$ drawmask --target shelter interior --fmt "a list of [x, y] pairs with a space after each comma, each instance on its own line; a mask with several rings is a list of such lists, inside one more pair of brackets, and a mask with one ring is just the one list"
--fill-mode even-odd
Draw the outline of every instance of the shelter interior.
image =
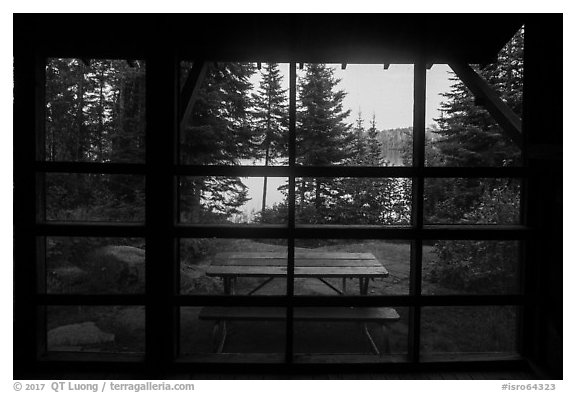
[[[14, 15], [14, 378], [116, 378], [274, 377], [320, 378], [332, 375], [374, 378], [562, 378], [563, 329], [562, 180], [562, 16], [553, 14], [347, 15], [249, 15]], [[297, 164], [296, 71], [314, 63], [359, 64], [412, 64], [414, 68], [414, 117], [410, 167], [391, 167], [303, 166]], [[179, 125], [192, 111], [208, 65], [216, 62], [287, 63], [289, 68], [287, 165], [280, 167], [186, 164], [178, 161]], [[126, 59], [129, 68], [141, 60], [145, 66], [145, 153], [141, 162], [80, 162], [46, 159], [46, 59], [78, 59], [78, 64], [89, 64], [90, 59]], [[426, 71], [436, 64], [447, 64], [497, 122], [503, 136], [519, 147], [521, 164], [514, 167], [428, 167], [425, 161], [425, 131]], [[405, 292], [364, 296], [310, 296], [298, 293], [298, 246], [315, 239], [360, 239], [405, 241], [410, 270]], [[180, 292], [180, 238], [195, 239], [267, 239], [267, 244], [286, 249], [284, 294], [263, 296], [204, 293]], [[144, 238], [146, 254], [145, 281], [141, 290], [130, 293], [53, 292], [47, 284], [47, 240], [61, 237]], [[303, 332], [298, 327], [298, 310], [306, 307], [361, 308], [394, 307], [405, 322], [405, 350], [384, 360], [370, 356], [339, 357], [337, 362], [314, 356], [302, 362], [294, 349]], [[410, 217], [404, 225], [335, 225], [298, 222], [296, 188], [300, 178], [334, 178], [344, 176], [352, 178], [410, 178]], [[281, 224], [253, 225], [184, 222], [179, 218], [179, 198], [175, 180], [179, 176], [274, 176], [287, 178], [287, 220]], [[422, 286], [424, 247], [434, 239], [519, 242], [518, 291], [512, 293], [428, 294]], [[203, 307], [278, 308], [285, 310], [285, 317], [270, 323], [280, 330], [280, 356], [245, 357], [232, 354], [193, 356], [182, 353], [179, 342], [188, 327], [179, 319]], [[137, 222], [49, 220], [45, 214], [51, 199], [44, 195], [51, 173], [75, 174], [136, 175], [144, 178], [142, 220]], [[423, 210], [425, 184], [428, 178], [472, 178], [517, 178], [521, 187], [518, 223], [483, 225], [426, 223]], [[462, 307], [471, 310], [502, 307], [517, 308], [515, 323], [516, 346], [513, 354], [469, 354], [429, 356], [420, 350], [430, 309]], [[58, 307], [70, 310], [119, 307], [142, 308], [143, 349], [138, 353], [50, 351], [47, 328]], [[477, 71], [495, 62], [499, 52], [520, 28], [524, 31], [522, 116], [517, 115]], [[190, 65], [185, 78], [179, 73], [183, 60]], [[326, 284], [341, 293], [331, 280]]]

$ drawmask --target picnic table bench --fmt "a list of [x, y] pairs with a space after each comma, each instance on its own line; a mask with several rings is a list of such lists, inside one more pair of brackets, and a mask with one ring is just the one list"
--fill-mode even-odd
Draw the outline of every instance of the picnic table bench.
[[[390, 352], [390, 346], [387, 324], [399, 320], [399, 315], [394, 308], [382, 307], [363, 307], [359, 308], [345, 307], [300, 307], [294, 309], [293, 320], [298, 321], [321, 322], [360, 322], [364, 333], [368, 339], [371, 348], [375, 354], [379, 355]], [[222, 353], [225, 344], [227, 333], [227, 321], [281, 321], [286, 319], [286, 309], [275, 307], [205, 307], [200, 312], [199, 319], [215, 321], [213, 336], [215, 352]], [[368, 323], [376, 323], [382, 331], [382, 350], [378, 347], [368, 328]]]
[[[358, 278], [360, 295], [367, 295], [370, 279], [387, 277], [388, 273], [384, 266], [370, 253], [329, 252], [310, 250], [295, 250], [294, 277], [317, 279], [340, 295], [347, 294], [346, 280]], [[287, 252], [226, 252], [217, 255], [206, 272], [207, 276], [219, 277], [223, 280], [225, 293], [231, 295], [236, 293], [236, 281], [243, 277], [266, 277], [264, 281], [248, 292], [247, 295], [252, 295], [276, 278], [287, 278]], [[328, 322], [358, 322], [362, 324], [362, 329], [367, 338], [374, 353], [379, 354], [390, 352], [387, 324], [400, 319], [396, 310], [388, 307], [300, 307], [294, 308], [293, 321]], [[213, 336], [216, 352], [222, 352], [225, 344], [227, 332], [227, 322], [236, 321], [280, 321], [286, 319], [286, 309], [275, 307], [205, 307], [200, 312], [199, 319], [215, 321]], [[381, 328], [383, 335], [382, 351], [376, 344], [368, 329], [368, 323], [375, 323]], [[325, 279], [330, 278], [342, 278], [342, 287], [338, 288]]]

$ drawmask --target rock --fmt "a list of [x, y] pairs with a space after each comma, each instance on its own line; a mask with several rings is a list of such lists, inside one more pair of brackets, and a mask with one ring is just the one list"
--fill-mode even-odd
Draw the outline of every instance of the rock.
[[88, 279], [88, 273], [76, 266], [60, 266], [48, 272], [47, 282], [47, 286], [49, 293], [80, 293], [86, 290], [86, 287]]
[[206, 276], [205, 271], [206, 266], [190, 266], [186, 267], [183, 267], [180, 272], [181, 278], [180, 293], [185, 294], [209, 294], [214, 295], [223, 293], [222, 285], [218, 279]]
[[60, 326], [47, 332], [47, 342], [49, 350], [62, 350], [63, 348], [78, 347], [89, 345], [102, 344], [114, 341], [115, 335], [110, 333], [106, 333], [102, 331], [96, 326], [94, 322], [83, 322], [83, 323]]
[[94, 251], [88, 255], [82, 267], [89, 273], [90, 278], [89, 282], [90, 292], [99, 293], [143, 293], [145, 289], [145, 251], [136, 247], [126, 246], [105, 246]]

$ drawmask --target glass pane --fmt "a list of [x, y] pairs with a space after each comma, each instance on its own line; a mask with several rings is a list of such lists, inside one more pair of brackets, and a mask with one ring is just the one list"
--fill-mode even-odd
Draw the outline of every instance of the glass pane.
[[198, 295], [286, 295], [287, 243], [285, 239], [233, 239], [211, 238], [180, 239], [181, 272], [180, 293]]
[[86, 294], [143, 293], [145, 289], [145, 240], [141, 238], [96, 238], [74, 237], [46, 237], [46, 293], [77, 293]]
[[294, 329], [294, 343], [295, 361], [304, 362], [321, 358], [323, 362], [345, 362], [363, 361], [367, 362], [382, 361], [406, 360], [408, 329], [408, 309], [401, 307], [359, 307], [355, 308], [339, 307], [324, 307], [314, 308], [302, 307], [294, 309], [295, 324]]
[[145, 334], [144, 319], [145, 311], [143, 306], [48, 306], [47, 311], [47, 351], [95, 352], [130, 353], [139, 353], [144, 352], [145, 344]]
[[380, 225], [409, 225], [411, 218], [411, 207], [412, 185], [411, 179], [401, 178], [296, 178], [296, 223], [301, 224]]
[[[520, 156], [520, 149], [504, 132], [485, 108], [480, 100], [476, 99], [455, 73], [445, 64], [436, 64], [427, 74], [427, 91], [426, 110], [427, 114], [426, 143], [426, 166], [474, 167], [500, 167], [521, 165]], [[522, 111], [523, 79], [523, 37], [517, 36], [505, 46], [498, 56], [498, 61], [483, 68], [473, 67], [499, 94], [500, 98], [520, 117]]]
[[383, 69], [382, 65], [368, 64], [349, 64], [344, 71], [340, 64], [306, 64], [303, 70], [298, 71], [298, 80], [296, 142], [296, 162], [301, 165], [320, 166], [340, 165], [355, 166], [398, 166], [411, 165], [412, 153], [413, 98], [413, 88], [414, 66], [409, 64], [392, 65], [387, 69]]
[[349, 296], [374, 295], [408, 294], [410, 270], [410, 241], [381, 240], [371, 239], [361, 240], [353, 239], [296, 239], [295, 246], [295, 278], [294, 291], [296, 295], [315, 295], [326, 296], [344, 294]]
[[492, 179], [484, 178], [426, 178], [424, 186], [424, 220], [426, 224], [520, 224], [520, 180], [499, 178]]
[[46, 65], [46, 95], [45, 160], [50, 161], [106, 162], [143, 162], [145, 151], [145, 124], [146, 116], [145, 93], [145, 63], [139, 60], [75, 59], [71, 58], [49, 58]]
[[499, 52], [495, 63], [488, 64], [481, 72], [487, 81], [503, 100], [517, 116], [522, 116], [523, 87], [524, 83], [524, 27], [521, 27]]
[[[218, 62], [206, 64], [206, 74], [192, 102], [186, 102], [187, 97], [181, 96], [183, 108], [180, 126], [180, 159], [182, 164], [211, 165], [262, 165], [266, 166], [287, 165], [288, 96], [288, 64], [264, 63], [259, 71], [254, 63]], [[180, 63], [181, 71], [181, 91], [186, 94], [189, 76], [196, 75], [191, 72], [193, 62], [184, 61]]]
[[479, 307], [423, 307], [421, 318], [422, 323], [421, 350], [422, 354], [447, 353], [516, 353], [518, 312], [516, 306], [483, 306]]
[[58, 173], [46, 173], [45, 177], [46, 195], [46, 220], [51, 221], [112, 221], [116, 222], [129, 221], [144, 221], [144, 176], [129, 175], [88, 174], [76, 173], [72, 174]]
[[453, 240], [428, 241], [423, 247], [423, 281], [422, 290], [424, 294], [436, 295], [451, 294], [514, 294], [519, 293], [519, 264], [520, 242], [516, 241]]
[[[232, 353], [246, 355], [245, 359], [254, 354], [283, 354], [285, 350], [286, 334], [285, 309], [268, 307], [210, 307], [181, 307], [180, 312], [180, 352], [185, 355], [194, 354], [200, 354], [211, 355], [215, 358]], [[264, 356], [263, 360], [273, 360], [284, 359], [279, 356]]]
[[180, 210], [180, 219], [181, 223], [200, 224], [286, 224], [288, 215], [286, 204], [287, 196], [287, 178], [273, 177], [234, 177], [212, 176], [197, 177], [181, 176], [179, 180]]

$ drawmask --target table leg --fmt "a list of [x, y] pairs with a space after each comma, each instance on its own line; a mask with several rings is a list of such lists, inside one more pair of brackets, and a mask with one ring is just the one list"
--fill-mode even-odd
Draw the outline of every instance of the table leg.
[[387, 323], [382, 323], [382, 327], [383, 341], [383, 352], [389, 354], [390, 352], [390, 347], [389, 330], [386, 324]]
[[365, 277], [360, 277], [359, 279], [360, 295], [366, 295], [368, 294], [369, 278]]
[[234, 295], [235, 291], [236, 277], [223, 277], [224, 293], [227, 295]]
[[368, 328], [368, 324], [364, 322], [362, 325], [363, 331], [366, 336], [373, 351], [376, 355], [381, 355], [381, 352], [378, 348], [373, 338], [370, 333]]
[[220, 320], [215, 323], [213, 330], [213, 334], [214, 352], [218, 353], [222, 353], [225, 344], [227, 333], [227, 322], [224, 320]]

